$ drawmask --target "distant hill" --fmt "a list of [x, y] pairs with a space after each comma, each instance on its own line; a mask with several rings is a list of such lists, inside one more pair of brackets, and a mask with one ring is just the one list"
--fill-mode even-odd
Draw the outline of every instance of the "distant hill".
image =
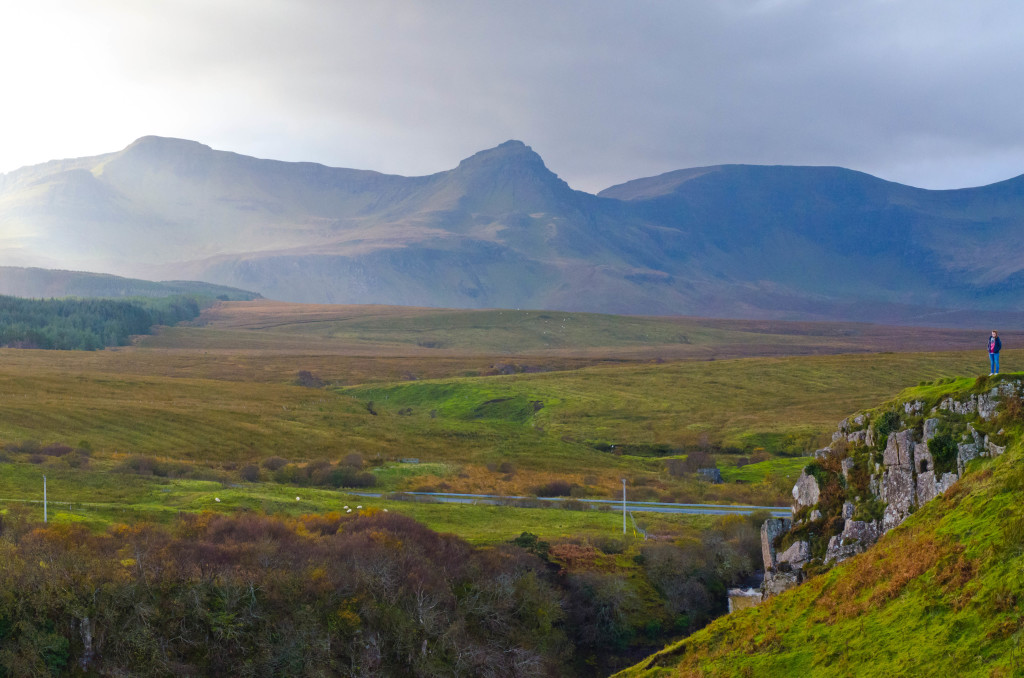
[[723, 166], [682, 170], [609, 188], [595, 196], [569, 188], [527, 145], [513, 140], [465, 159], [454, 169], [423, 177], [404, 177], [367, 171], [256, 159], [177, 139], [144, 137], [121, 151], [90, 158], [55, 161], [0, 176], [0, 263], [77, 269], [146, 277], [187, 278], [253, 290], [279, 300], [325, 303], [367, 303], [464, 308], [536, 308], [616, 313], [817, 320], [831, 319], [948, 325], [991, 324], [978, 311], [1024, 311], [1024, 177], [974, 189], [931, 191], [904, 186], [845, 169], [819, 167]]
[[163, 297], [177, 295], [197, 295], [233, 301], [245, 301], [261, 298], [258, 294], [224, 286], [194, 281], [179, 281], [157, 282], [119, 277], [112, 275], [72, 271], [0, 266], [0, 295], [34, 298], [86, 297], [95, 298], [148, 297]]

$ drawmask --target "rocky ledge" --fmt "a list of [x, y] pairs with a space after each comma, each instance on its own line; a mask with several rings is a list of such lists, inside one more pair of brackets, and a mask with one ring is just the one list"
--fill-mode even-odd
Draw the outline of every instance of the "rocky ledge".
[[1022, 410], [1022, 382], [1018, 379], [1001, 380], [981, 377], [965, 390], [942, 389], [953, 380], [921, 385], [920, 391], [934, 395], [912, 400], [895, 402], [877, 410], [857, 414], [840, 422], [829, 446], [816, 451], [793, 488], [792, 519], [769, 519], [762, 525], [761, 538], [765, 574], [761, 598], [771, 597], [869, 548], [885, 533], [899, 525], [920, 506], [943, 494], [965, 474], [972, 459], [1002, 455], [1006, 444], [1000, 419], [1007, 410], [1018, 416]]

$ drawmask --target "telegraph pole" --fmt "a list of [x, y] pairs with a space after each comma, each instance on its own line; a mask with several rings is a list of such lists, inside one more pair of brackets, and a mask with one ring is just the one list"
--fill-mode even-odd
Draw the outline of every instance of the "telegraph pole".
[[46, 477], [44, 474], [43, 479], [43, 487], [44, 497], [43, 501], [44, 505], [44, 523], [48, 523], [47, 514], [47, 494], [46, 481]]
[[623, 535], [626, 535], [626, 529], [627, 531], [626, 522], [626, 479], [622, 479], [623, 489]]

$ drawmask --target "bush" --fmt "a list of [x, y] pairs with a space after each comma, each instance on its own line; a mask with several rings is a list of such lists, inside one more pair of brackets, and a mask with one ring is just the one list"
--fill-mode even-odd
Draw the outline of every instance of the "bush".
[[937, 479], [942, 473], [956, 472], [957, 466], [958, 445], [951, 432], [940, 427], [936, 435], [927, 442], [929, 452], [932, 456], [934, 463], [934, 471]]
[[30, 440], [26, 440], [19, 443], [8, 443], [5, 447], [6, 451], [16, 454], [33, 454], [38, 452], [40, 448], [40, 444], [38, 441]]
[[276, 456], [272, 456], [263, 460], [261, 463], [264, 468], [270, 471], [276, 471], [282, 468], [289, 463], [286, 459]]
[[360, 471], [351, 467], [344, 466], [340, 466], [330, 470], [327, 474], [323, 483], [316, 484], [324, 484], [334, 488], [343, 487], [363, 488], [375, 486], [376, 482], [376, 477], [371, 473]]
[[132, 473], [140, 475], [156, 475], [155, 471], [158, 467], [158, 461], [152, 457], [139, 455], [135, 455], [130, 457], [120, 464], [118, 468], [119, 471]]
[[898, 430], [900, 423], [900, 418], [898, 413], [894, 411], [886, 411], [873, 423], [873, 428], [875, 436], [875, 445], [878, 450], [884, 450], [886, 446], [889, 434]]
[[240, 469], [240, 477], [247, 482], [257, 482], [260, 478], [260, 471], [258, 466], [254, 464], [248, 464]]
[[58, 443], [53, 443], [41, 448], [40, 453], [49, 456], [60, 457], [71, 453], [74, 450], [70, 446]]
[[547, 560], [549, 555], [550, 547], [550, 543], [539, 539], [538, 535], [527, 532], [522, 532], [520, 536], [513, 539], [511, 543], [538, 556], [543, 560]]
[[298, 372], [295, 383], [300, 386], [311, 388], [321, 388], [326, 385], [326, 382], [319, 377], [306, 370], [302, 370]]
[[554, 480], [536, 488], [534, 493], [539, 497], [562, 497], [571, 496], [574, 485], [565, 480]]
[[308, 484], [309, 477], [305, 469], [292, 464], [288, 464], [279, 468], [273, 472], [273, 477], [275, 482], [283, 484], [290, 484], [304, 486]]

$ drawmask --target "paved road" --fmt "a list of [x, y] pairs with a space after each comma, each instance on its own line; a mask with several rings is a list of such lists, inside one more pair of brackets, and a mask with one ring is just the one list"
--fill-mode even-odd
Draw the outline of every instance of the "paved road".
[[[565, 501], [565, 497], [535, 497], [479, 494], [411, 492], [380, 493], [356, 491], [341, 489], [340, 492], [349, 495], [374, 498], [413, 499], [420, 497], [441, 503], [483, 504], [516, 506], [521, 501], [536, 501], [553, 505]], [[769, 511], [774, 517], [791, 517], [791, 511], [789, 507], [719, 504], [690, 504], [626, 501], [626, 510], [630, 512], [645, 512], [714, 515], [745, 515], [762, 510]], [[580, 499], [578, 501], [593, 509], [597, 509], [605, 506], [614, 511], [622, 509], [622, 500]], [[117, 503], [77, 502], [56, 501], [50, 500], [50, 504], [55, 506], [62, 505], [86, 506], [95, 508], [125, 506]], [[9, 501], [41, 504], [43, 500], [23, 499], [0, 499], [0, 501]], [[179, 509], [172, 507], [163, 507], [163, 510], [178, 511]]]
[[[688, 504], [629, 501], [627, 498], [626, 511], [715, 515], [745, 515], [758, 511], [765, 510], [777, 517], [791, 517], [790, 507], [742, 505]], [[358, 492], [341, 490], [346, 493], [361, 496], [379, 498], [405, 495], [411, 497], [426, 497], [442, 503], [487, 504], [513, 504], [518, 501], [535, 499], [541, 502], [556, 504], [566, 499], [559, 497], [541, 497], [509, 496], [486, 494], [442, 493], [421, 492], [381, 493]], [[614, 509], [622, 509], [622, 500], [592, 499], [578, 499], [582, 503], [594, 508], [609, 506]]]

